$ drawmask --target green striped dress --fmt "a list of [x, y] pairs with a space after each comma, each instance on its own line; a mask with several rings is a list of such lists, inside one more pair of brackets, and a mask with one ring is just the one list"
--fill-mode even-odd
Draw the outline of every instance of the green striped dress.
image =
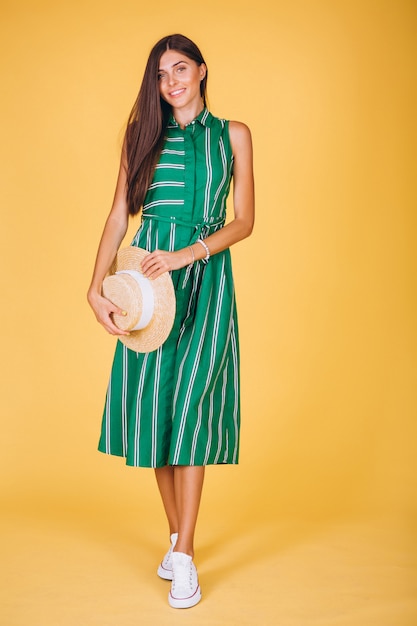
[[[188, 267], [171, 272], [176, 294], [176, 315], [173, 328], [166, 342], [157, 350], [143, 354], [132, 351], [118, 341], [106, 397], [99, 448], [102, 452], [125, 457], [128, 466], [159, 467], [170, 465], [206, 465], [238, 462], [240, 415], [239, 388], [239, 354], [237, 321], [230, 253], [228, 249], [210, 257], [209, 262], [199, 261]], [[200, 115], [182, 130], [172, 117], [167, 127], [165, 143], [143, 206], [142, 222], [132, 244], [150, 250], [159, 249], [172, 251], [183, 248], [223, 227], [233, 165], [233, 158], [229, 137], [228, 122], [217, 118], [204, 109]]]

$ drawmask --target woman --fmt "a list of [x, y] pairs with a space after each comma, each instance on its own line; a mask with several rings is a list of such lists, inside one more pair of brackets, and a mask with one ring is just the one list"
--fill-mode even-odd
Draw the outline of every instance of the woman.
[[[251, 234], [254, 218], [254, 198], [251, 135], [245, 124], [217, 119], [206, 108], [207, 67], [197, 46], [182, 34], [162, 38], [151, 51], [138, 97], [130, 115], [122, 151], [120, 170], [114, 200], [100, 243], [88, 298], [98, 320], [111, 335], [125, 335], [114, 323], [111, 315], [124, 313], [102, 295], [101, 286], [127, 230], [128, 217], [142, 211], [142, 223], [131, 245], [150, 250], [140, 269], [147, 278], [154, 279], [167, 271], [171, 273], [176, 295], [176, 314], [173, 329], [164, 344], [153, 352], [138, 354], [118, 342], [107, 395], [99, 450], [126, 457], [127, 464], [154, 468], [169, 526], [171, 545], [158, 569], [159, 576], [172, 581], [168, 602], [174, 608], [186, 608], [197, 604], [201, 597], [194, 557], [194, 536], [206, 464], [237, 463], [239, 440], [239, 358], [236, 313], [229, 247]], [[234, 219], [224, 226], [226, 201], [233, 174]]]

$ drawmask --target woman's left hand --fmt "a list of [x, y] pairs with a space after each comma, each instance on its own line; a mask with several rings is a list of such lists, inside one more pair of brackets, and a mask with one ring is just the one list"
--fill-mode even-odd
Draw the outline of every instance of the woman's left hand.
[[192, 262], [192, 254], [188, 247], [174, 252], [169, 252], [161, 250], [156, 250], [146, 256], [141, 265], [141, 271], [148, 279], [155, 279], [165, 272], [180, 269]]

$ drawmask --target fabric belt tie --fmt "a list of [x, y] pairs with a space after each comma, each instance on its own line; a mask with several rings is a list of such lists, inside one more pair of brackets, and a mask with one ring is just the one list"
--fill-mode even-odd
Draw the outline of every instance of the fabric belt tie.
[[[193, 245], [200, 238], [209, 233], [211, 229], [215, 228], [219, 226], [223, 226], [225, 222], [225, 218], [220, 218], [216, 221], [211, 223], [207, 221], [203, 221], [197, 224], [172, 217], [163, 216], [147, 213], [142, 213], [142, 220], [148, 219], [151, 220], [159, 221], [189, 228], [194, 228], [195, 231], [188, 245]], [[180, 270], [183, 278], [180, 281], [184, 290], [189, 280], [194, 264], [190, 264]], [[208, 262], [203, 260], [203, 264]], [[202, 231], [206, 231], [204, 235]]]
[[146, 213], [142, 213], [142, 220], [147, 219], [169, 223], [181, 226], [196, 229], [192, 237], [189, 245], [191, 245], [197, 241], [197, 239], [201, 237], [206, 228], [208, 232], [213, 228], [224, 225], [225, 219], [223, 218], [211, 223], [207, 221], [203, 221], [199, 223], [188, 222], [174, 217], [161, 216], [153, 214]]

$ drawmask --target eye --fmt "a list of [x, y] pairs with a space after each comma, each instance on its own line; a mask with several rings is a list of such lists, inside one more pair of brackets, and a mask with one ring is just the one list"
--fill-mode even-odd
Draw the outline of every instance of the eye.
[[158, 73], [157, 77], [158, 81], [160, 81], [164, 79], [165, 78], [165, 74], [161, 73]]
[[181, 72], [186, 70], [186, 66], [178, 66], [177, 69], [178, 72]]

